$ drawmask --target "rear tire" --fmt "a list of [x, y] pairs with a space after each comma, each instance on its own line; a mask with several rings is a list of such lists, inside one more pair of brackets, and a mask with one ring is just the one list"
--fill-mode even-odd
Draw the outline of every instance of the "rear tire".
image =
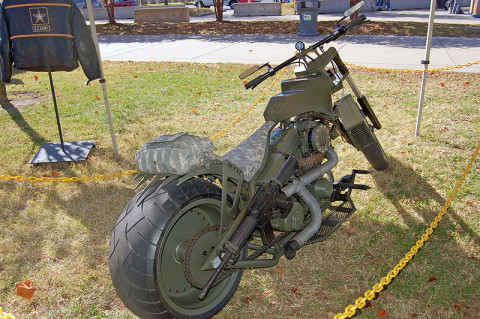
[[372, 132], [373, 137], [375, 142], [361, 150], [365, 157], [375, 170], [381, 171], [387, 169], [389, 165], [388, 159], [385, 153], [374, 132]]
[[[119, 217], [112, 233], [109, 250], [109, 265], [112, 281], [118, 295], [127, 308], [142, 319], [173, 318], [210, 318], [220, 311], [229, 301], [238, 287], [243, 271], [238, 271], [211, 289], [203, 302], [197, 298], [201, 290], [191, 286], [185, 277], [183, 261], [187, 245], [192, 237], [201, 230], [211, 226], [220, 224], [221, 200], [221, 190], [215, 185], [203, 179], [192, 179], [177, 187], [174, 181], [157, 193], [154, 186], [137, 202], [141, 193], [136, 194], [124, 209]], [[205, 284], [214, 271], [200, 271], [199, 267], [206, 258], [204, 251], [211, 251], [219, 237], [218, 232], [212, 231], [201, 237], [190, 254], [190, 264], [191, 274], [196, 282]]]

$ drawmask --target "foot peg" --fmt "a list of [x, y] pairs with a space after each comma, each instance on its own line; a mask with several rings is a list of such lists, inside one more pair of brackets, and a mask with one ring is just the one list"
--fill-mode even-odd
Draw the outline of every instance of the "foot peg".
[[332, 202], [337, 201], [348, 201], [351, 193], [353, 189], [366, 190], [370, 189], [370, 187], [366, 185], [360, 184], [355, 184], [355, 178], [357, 174], [370, 174], [370, 171], [364, 170], [358, 170], [354, 169], [351, 174], [347, 175], [343, 177], [337, 182], [333, 185], [334, 189], [332, 193], [331, 200]]

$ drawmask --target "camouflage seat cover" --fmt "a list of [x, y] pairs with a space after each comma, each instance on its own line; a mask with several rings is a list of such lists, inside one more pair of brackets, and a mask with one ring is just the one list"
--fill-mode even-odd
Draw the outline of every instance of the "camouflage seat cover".
[[196, 168], [206, 164], [210, 161], [217, 159], [222, 160], [227, 160], [243, 171], [245, 180], [250, 181], [260, 168], [264, 159], [268, 140], [268, 134], [275, 124], [272, 120], [264, 124], [248, 138], [236, 147], [222, 157], [213, 153], [213, 141], [207, 138], [192, 135], [185, 133], [179, 133], [171, 135], [165, 135], [149, 141], [140, 148], [135, 155], [135, 159], [139, 171], [150, 174], [183, 175]]
[[209, 161], [221, 157], [213, 153], [213, 141], [207, 138], [192, 135], [185, 133], [178, 133], [171, 135], [165, 135], [149, 141], [140, 148], [137, 152], [135, 158], [139, 171], [152, 174], [181, 175], [187, 174], [191, 170], [205, 164]]
[[244, 178], [246, 181], [250, 181], [260, 168], [264, 158], [267, 147], [269, 133], [275, 124], [273, 121], [268, 121], [259, 128], [249, 137], [240, 144], [223, 156], [222, 158], [229, 161], [244, 172]]

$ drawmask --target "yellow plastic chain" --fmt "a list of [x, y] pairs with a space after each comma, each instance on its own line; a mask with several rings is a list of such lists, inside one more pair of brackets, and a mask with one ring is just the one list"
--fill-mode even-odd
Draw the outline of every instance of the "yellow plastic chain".
[[360, 297], [355, 300], [355, 305], [350, 304], [345, 308], [345, 312], [337, 314], [333, 319], [339, 319], [350, 318], [355, 315], [357, 309], [361, 309], [366, 306], [367, 301], [370, 301], [375, 298], [376, 294], [379, 293], [390, 283], [415, 255], [427, 240], [442, 219], [457, 194], [465, 179], [471, 169], [480, 150], [480, 142], [479, 142], [462, 176], [455, 187], [441, 211], [435, 219], [425, 231], [421, 237], [411, 249], [399, 263], [384, 277], [369, 290], [365, 292], [364, 297]]
[[[125, 172], [109, 174], [102, 175], [98, 175], [91, 177], [86, 176], [84, 177], [45, 177], [37, 178], [39, 177], [12, 176], [7, 174], [5, 175], [0, 175], [0, 179], [7, 180], [25, 181], [38, 182], [74, 182], [106, 179], [130, 175], [140, 172], [137, 170], [130, 170]], [[264, 93], [254, 102], [254, 104], [241, 115], [227, 127], [210, 138], [214, 140], [226, 132], [245, 117], [249, 112], [253, 110], [264, 97], [270, 92], [273, 87], [283, 74], [286, 70], [284, 68], [280, 73], [274, 80]]]
[[16, 176], [6, 175], [0, 175], [0, 179], [9, 180], [23, 181], [40, 182], [74, 182], [95, 180], [95, 181], [99, 180], [131, 175], [132, 174], [138, 173], [138, 170], [130, 170], [125, 172], [117, 173], [100, 175], [96, 175], [91, 177], [86, 176], [84, 177], [39, 177], [41, 178], [35, 177]]
[[285, 72], [286, 68], [284, 68], [280, 73], [273, 81], [272, 83], [267, 89], [253, 104], [253, 105], [242, 114], [228, 126], [216, 134], [212, 137], [209, 139], [214, 140], [218, 138], [218, 137], [222, 135], [229, 130], [236, 124], [240, 121], [251, 111], [257, 106], [260, 101], [264, 99], [266, 95], [270, 92], [273, 87], [283, 74]]
[[[54, 177], [32, 177], [4, 175], [0, 175], [0, 179], [7, 180], [42, 182], [72, 182], [96, 180], [125, 176], [138, 173], [138, 170], [131, 170], [125, 172], [101, 175], [90, 177], [62, 177], [58, 178]], [[254, 104], [241, 115], [228, 126], [210, 138], [211, 140], [215, 140], [229, 130], [255, 108], [258, 104], [270, 91], [286, 70], [285, 67], [267, 89], [254, 103]], [[434, 72], [458, 68], [471, 66], [476, 64], [480, 64], [480, 59], [478, 61], [461, 65], [447, 67], [427, 70], [397, 70], [374, 68], [366, 67], [350, 63], [344, 63], [347, 65], [354, 67], [375, 71], [393, 72], [402, 73], [411, 73]]]
[[13, 314], [5, 313], [3, 312], [1, 306], [0, 309], [0, 319], [15, 319], [15, 316], [11, 315]]
[[355, 67], [372, 71], [377, 71], [395, 73], [416, 73], [433, 72], [437, 72], [455, 69], [472, 66], [478, 64], [480, 64], [480, 60], [477, 60], [479, 61], [453, 66], [451, 66], [433, 69], [421, 70], [410, 70], [398, 69], [400, 70], [390, 69], [374, 68], [362, 66], [351, 63], [344, 63], [347, 65], [353, 67]]

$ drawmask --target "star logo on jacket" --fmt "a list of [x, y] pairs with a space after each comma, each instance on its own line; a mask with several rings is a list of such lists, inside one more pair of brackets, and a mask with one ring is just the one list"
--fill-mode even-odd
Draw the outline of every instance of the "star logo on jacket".
[[34, 24], [39, 24], [39, 22], [41, 22], [45, 23], [44, 16], [45, 18], [46, 14], [42, 14], [39, 9], [38, 11], [37, 9], [37, 13], [32, 16], [36, 18], [36, 23]]
[[47, 7], [33, 7], [29, 8], [30, 12], [30, 16], [32, 25], [32, 31], [35, 32], [50, 32], [50, 28], [49, 21], [48, 11]]

